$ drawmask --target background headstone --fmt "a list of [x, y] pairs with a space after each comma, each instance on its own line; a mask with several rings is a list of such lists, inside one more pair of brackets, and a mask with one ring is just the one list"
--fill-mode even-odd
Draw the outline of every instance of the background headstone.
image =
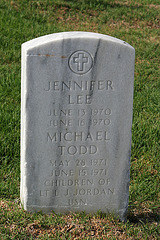
[[82, 211], [94, 213], [100, 210], [107, 213], [112, 213], [121, 219], [125, 219], [128, 205], [129, 189], [130, 155], [133, 94], [134, 68], [134, 48], [125, 42], [115, 38], [100, 34], [83, 32], [70, 32], [47, 35], [22, 44], [22, 74], [21, 127], [21, 200], [25, 210], [32, 211], [38, 211], [49, 212], [53, 210], [58, 213], [73, 211]]

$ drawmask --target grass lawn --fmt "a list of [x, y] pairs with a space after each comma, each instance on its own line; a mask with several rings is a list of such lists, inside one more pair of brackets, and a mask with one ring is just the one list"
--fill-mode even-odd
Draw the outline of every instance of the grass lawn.
[[[77, 1], [71, 0], [0, 0], [0, 117], [0, 128], [1, 132], [0, 137], [0, 239], [104, 239], [158, 239], [160, 235], [159, 225], [160, 201], [159, 181], [160, 165], [160, 92], [159, 65], [160, 51], [159, 44], [160, 40], [159, 33], [160, 24], [159, 20], [160, 6], [159, 0], [132, 0], [128, 1], [122, 0], [81, 0]], [[55, 214], [48, 215], [40, 213], [28, 213], [21, 209], [19, 197], [20, 193], [20, 100], [21, 70], [21, 44], [34, 38], [48, 34], [65, 31], [85, 31], [101, 33], [121, 39], [127, 42], [135, 48], [136, 52], [135, 68], [134, 101], [132, 139], [131, 170], [130, 195], [129, 204], [128, 219], [126, 223], [119, 222], [111, 216], [107, 216], [99, 212], [93, 216], [83, 213], [65, 215], [63, 216]]]

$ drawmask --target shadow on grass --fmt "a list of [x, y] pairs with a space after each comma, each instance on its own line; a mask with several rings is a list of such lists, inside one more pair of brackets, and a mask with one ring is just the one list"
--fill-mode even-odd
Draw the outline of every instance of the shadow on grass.
[[134, 214], [133, 212], [129, 212], [127, 216], [127, 220], [131, 223], [135, 224], [139, 224], [137, 223], [142, 224], [142, 223], [144, 224], [148, 223], [159, 222], [160, 220], [160, 209], [158, 209], [157, 212], [150, 212], [146, 213], [145, 211], [145, 213], [141, 212], [143, 213]]
[[[134, 213], [134, 210], [128, 210], [127, 218], [126, 221], [129, 221], [130, 224], [141, 224], [154, 223], [154, 222], [158, 223], [160, 220], [160, 208], [159, 208], [157, 209], [156, 209], [152, 212], [143, 212], [143, 210], [140, 210], [136, 212], [138, 213]], [[108, 218], [110, 216], [112, 220], [114, 217], [112, 214], [102, 213], [100, 210], [97, 214], [98, 217], [101, 218]], [[119, 221], [117, 217], [115, 217], [115, 219], [117, 219]]]
[[[96, 7], [99, 7], [100, 6], [105, 9], [105, 8], [109, 7], [114, 8], [122, 8], [124, 7], [132, 9], [141, 9], [144, 7], [139, 5], [138, 4], [134, 5], [132, 5], [128, 3], [128, 5], [123, 3], [116, 3], [112, 0], [112, 1], [107, 0], [109, 1], [101, 0], [98, 1], [94, 0], [85, 0], [85, 5]], [[66, 2], [75, 3], [75, 1], [73, 0], [66, 0]], [[79, 2], [79, 4], [80, 6], [82, 2]]]
[[[135, 214], [134, 210], [128, 210], [128, 212], [127, 217], [125, 222], [129, 222], [129, 224], [139, 225], [143, 224], [152, 223], [158, 223], [160, 220], [160, 208], [158, 208], [151, 212], [145, 212], [142, 210], [140, 208], [138, 212], [138, 209], [136, 213]], [[109, 214], [98, 211], [97, 216], [98, 217], [101, 219], [108, 218], [112, 220], [114, 219], [119, 221], [122, 222], [117, 218], [119, 217], [114, 217], [114, 215], [113, 214]]]

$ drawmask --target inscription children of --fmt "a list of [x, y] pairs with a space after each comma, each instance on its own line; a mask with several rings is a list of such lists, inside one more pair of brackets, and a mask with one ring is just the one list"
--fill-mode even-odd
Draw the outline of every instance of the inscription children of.
[[47, 35], [22, 44], [22, 52], [21, 133], [21, 201], [25, 209], [29, 211], [38, 211], [49, 212], [53, 210], [57, 212], [82, 211], [94, 213], [98, 210], [107, 213], [113, 213], [122, 220], [126, 219], [127, 206], [128, 208], [131, 134], [134, 70], [134, 48], [123, 41], [102, 34], [82, 32], [70, 32]]

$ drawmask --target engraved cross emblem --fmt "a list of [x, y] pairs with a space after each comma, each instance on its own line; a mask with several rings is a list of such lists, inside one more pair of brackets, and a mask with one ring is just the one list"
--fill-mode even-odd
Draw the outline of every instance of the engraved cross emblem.
[[76, 63], [77, 65], [77, 71], [83, 71], [84, 69], [84, 65], [85, 63], [89, 63], [88, 57], [87, 56], [86, 58], [84, 53], [78, 53], [78, 57], [73, 57], [73, 63]]
[[93, 65], [93, 61], [91, 55], [91, 54], [86, 51], [82, 50], [77, 50], [79, 51], [74, 52], [70, 55], [68, 63], [69, 65], [70, 70], [74, 73], [81, 75], [87, 73], [91, 69]]

